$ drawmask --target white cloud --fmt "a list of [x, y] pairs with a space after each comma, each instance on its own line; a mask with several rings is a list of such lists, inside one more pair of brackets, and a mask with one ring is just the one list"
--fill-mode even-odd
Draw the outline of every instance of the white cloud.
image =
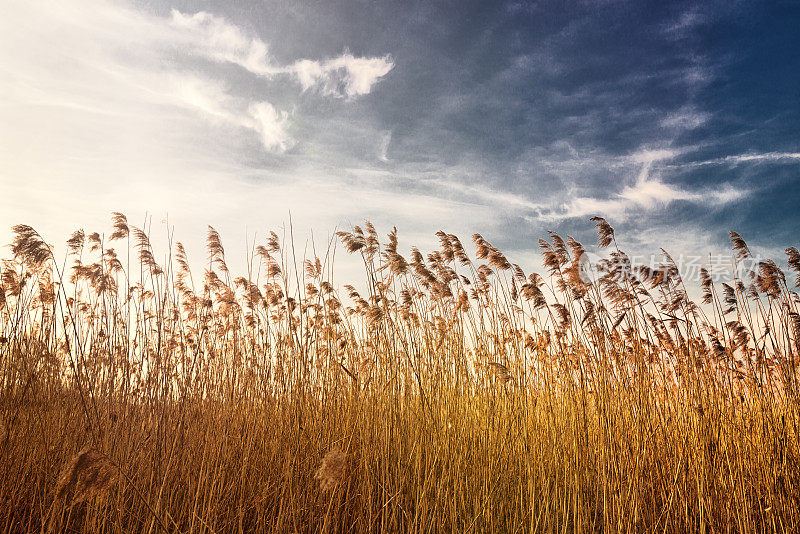
[[767, 153], [755, 153], [729, 156], [711, 162], [721, 162], [737, 164], [751, 162], [760, 162], [764, 161], [775, 162], [783, 161], [800, 160], [800, 152], [769, 152]]
[[199, 12], [192, 15], [185, 14], [173, 9], [171, 13], [170, 24], [175, 28], [184, 32], [184, 37], [193, 43], [194, 52], [202, 54], [216, 61], [234, 63], [255, 74], [262, 75], [273, 75], [279, 73], [280, 69], [272, 66], [268, 56], [268, 47], [261, 39], [248, 37], [237, 27], [229, 23], [223, 18], [215, 16], [206, 12]]
[[[408, 183], [403, 183], [392, 171], [374, 171], [347, 169], [352, 174], [375, 183], [399, 183], [405, 192], [412, 190], [437, 198], [453, 200], [467, 205], [485, 208], [495, 213], [500, 210], [507, 215], [515, 215], [536, 223], [596, 215], [600, 215], [623, 219], [665, 207], [677, 200], [710, 206], [720, 206], [744, 198], [749, 192], [725, 183], [713, 189], [688, 190], [662, 180], [659, 174], [666, 162], [684, 153], [687, 149], [659, 148], [645, 148], [625, 156], [615, 157], [594, 153], [585, 161], [586, 156], [576, 152], [567, 143], [566, 148], [571, 154], [569, 161], [574, 165], [565, 169], [554, 166], [559, 175], [578, 175], [581, 167], [601, 167], [623, 175], [632, 175], [632, 182], [622, 186], [617, 192], [605, 197], [583, 195], [575, 184], [556, 196], [544, 197], [533, 200], [523, 192], [515, 193], [480, 182], [484, 177], [473, 172], [470, 165], [463, 164], [440, 169], [436, 172], [419, 172], [408, 175]], [[549, 169], [551, 162], [543, 166]]]
[[681, 39], [688, 36], [699, 26], [706, 22], [706, 18], [695, 10], [683, 12], [678, 19], [674, 22], [665, 26], [664, 29], [665, 34], [676, 39]]
[[394, 64], [390, 56], [367, 58], [360, 58], [347, 53], [338, 57], [321, 62], [306, 60], [299, 61], [286, 69], [296, 74], [304, 90], [317, 87], [325, 94], [352, 97], [368, 94], [374, 85], [393, 68]]
[[636, 181], [632, 185], [627, 185], [618, 193], [608, 198], [598, 198], [577, 196], [557, 209], [543, 212], [543, 218], [558, 219], [598, 215], [622, 218], [632, 213], [662, 208], [676, 201], [684, 201], [713, 206], [723, 205], [740, 199], [750, 193], [745, 190], [738, 189], [729, 184], [724, 184], [715, 189], [688, 191], [660, 180], [658, 176], [651, 176], [654, 165], [660, 161], [672, 159], [682, 151], [667, 149], [643, 150], [629, 156], [630, 161], [641, 165]]
[[440, 179], [432, 179], [425, 182], [428, 184], [447, 192], [440, 196], [451, 198], [455, 195], [460, 196], [466, 202], [497, 207], [502, 207], [508, 209], [539, 210], [543, 208], [543, 205], [529, 201], [523, 196], [496, 190], [486, 186], [480, 185], [468, 185], [450, 180]]
[[[721, 184], [711, 188], [696, 190], [686, 190], [661, 180], [658, 174], [653, 175], [654, 170], [669, 168], [674, 169], [688, 168], [709, 165], [730, 165], [755, 164], [764, 162], [779, 163], [789, 163], [800, 162], [800, 152], [773, 152], [732, 155], [699, 162], [672, 164], [668, 163], [671, 159], [690, 151], [691, 148], [677, 149], [661, 148], [641, 150], [621, 159], [635, 165], [641, 165], [635, 182], [625, 186], [617, 193], [605, 198], [585, 196], [571, 192], [571, 200], [555, 207], [549, 206], [539, 206], [538, 215], [541, 219], [550, 220], [597, 215], [610, 216], [622, 218], [648, 210], [663, 208], [675, 201], [684, 201], [707, 206], [721, 206], [741, 199], [750, 194], [749, 190], [738, 188], [731, 184]], [[618, 167], [624, 169], [626, 166], [607, 161], [601, 164], [608, 168]]]
[[682, 153], [682, 150], [665, 148], [663, 149], [642, 149], [630, 155], [629, 158], [633, 163], [642, 163], [651, 164], [656, 161], [673, 159], [673, 158]]
[[251, 105], [249, 109], [250, 114], [255, 120], [255, 128], [261, 135], [263, 145], [269, 150], [279, 152], [283, 152], [294, 146], [294, 140], [290, 137], [286, 131], [288, 119], [288, 113], [276, 111], [274, 107], [267, 102], [259, 102]]
[[719, 190], [711, 190], [699, 192], [692, 192], [683, 190], [650, 177], [652, 162], [644, 163], [635, 185], [626, 187], [618, 196], [620, 201], [626, 201], [632, 205], [651, 209], [658, 205], [664, 205], [677, 200], [685, 200], [700, 203], [723, 204], [742, 198], [747, 192], [738, 190], [729, 185], [725, 185]]
[[697, 111], [693, 106], [685, 106], [674, 112], [669, 114], [660, 121], [660, 125], [665, 128], [680, 130], [692, 130], [704, 125], [711, 117], [709, 113]]
[[282, 66], [274, 63], [268, 54], [268, 46], [259, 38], [246, 36], [242, 30], [223, 19], [205, 12], [188, 15], [172, 9], [171, 22], [173, 27], [185, 32], [187, 38], [196, 42], [196, 50], [212, 60], [236, 64], [256, 75], [267, 77], [287, 75], [295, 78], [305, 92], [310, 89], [318, 89], [322, 94], [352, 98], [370, 93], [374, 85], [395, 66], [391, 56], [375, 57], [356, 57], [349, 53], [325, 60], [301, 59], [289, 65]]
[[619, 193], [607, 199], [602, 199], [587, 197], [578, 197], [567, 203], [562, 205], [560, 210], [556, 210], [542, 215], [546, 219], [558, 219], [599, 215], [622, 218], [635, 211], [645, 211], [667, 206], [672, 202], [681, 200], [718, 206], [740, 199], [747, 195], [747, 191], [739, 190], [728, 184], [724, 185], [721, 190], [711, 190], [696, 192], [690, 192], [662, 182], [658, 180], [652, 180], [637, 181], [633, 186], [627, 186]]
[[294, 146], [295, 140], [288, 134], [290, 114], [284, 111], [278, 111], [269, 102], [263, 101], [253, 102], [232, 96], [221, 83], [195, 75], [179, 73], [152, 75], [147, 87], [151, 96], [163, 102], [191, 110], [212, 123], [232, 126], [253, 131], [258, 134], [266, 151], [278, 154], [285, 152]]
[[381, 135], [378, 147], [377, 156], [378, 160], [384, 162], [389, 162], [388, 153], [388, 149], [391, 142], [392, 136], [392, 131], [388, 130]]
[[181, 105], [199, 112], [207, 119], [214, 121], [220, 121], [243, 127], [252, 129], [253, 125], [250, 120], [240, 112], [235, 110], [234, 100], [223, 88], [220, 84], [195, 76], [174, 74], [169, 77], [171, 92], [165, 91], [165, 95], [174, 94], [176, 105]]
[[753, 164], [762, 163], [785, 163], [790, 164], [800, 161], [800, 152], [767, 152], [765, 153], [751, 153], [731, 155], [712, 159], [691, 162], [674, 165], [677, 168], [686, 168], [699, 167], [711, 165], [729, 165], [734, 166], [751, 163]]

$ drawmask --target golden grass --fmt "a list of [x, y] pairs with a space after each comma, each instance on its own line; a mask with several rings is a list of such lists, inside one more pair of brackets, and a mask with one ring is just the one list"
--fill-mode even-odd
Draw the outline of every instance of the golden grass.
[[[440, 249], [424, 256], [415, 248], [408, 259], [400, 255], [395, 230], [382, 245], [371, 223], [337, 235], [346, 250], [364, 261], [364, 290], [333, 284], [334, 243], [319, 257], [298, 258], [292, 244], [273, 234], [248, 257], [248, 274], [236, 277], [228, 269], [221, 237], [210, 227], [206, 271], [194, 278], [185, 248], [176, 242], [166, 263], [158, 263], [148, 235], [114, 213], [112, 234], [74, 232], [62, 261], [31, 226], [16, 226], [11, 258], [3, 261], [0, 295], [0, 532], [792, 532], [800, 530], [797, 369], [800, 327], [796, 287], [776, 262], [761, 261], [754, 275], [722, 284], [703, 271], [699, 289], [704, 306], [693, 303], [672, 259], [659, 268], [631, 267], [607, 221], [597, 218], [598, 246], [607, 253], [595, 278], [587, 277], [583, 245], [555, 234], [540, 242], [546, 274], [527, 274], [478, 234], [472, 258], [457, 237], [439, 231]], [[745, 241], [731, 233], [736, 262], [751, 258]], [[800, 272], [800, 253], [787, 248], [789, 271]]]

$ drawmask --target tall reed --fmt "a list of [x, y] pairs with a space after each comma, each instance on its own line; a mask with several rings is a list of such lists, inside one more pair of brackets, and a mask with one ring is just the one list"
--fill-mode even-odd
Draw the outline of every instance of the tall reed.
[[[157, 254], [147, 234], [115, 212], [110, 234], [75, 232], [67, 242], [67, 257], [56, 258], [50, 245], [31, 226], [15, 225], [10, 257], [2, 261], [0, 293], [0, 528], [3, 532], [62, 531], [107, 532], [398, 532], [791, 532], [800, 530], [800, 471], [797, 367], [800, 348], [800, 301], [796, 292], [800, 252], [787, 248], [786, 272], [774, 260], [759, 261], [751, 274], [723, 282], [705, 268], [696, 289], [666, 252], [661, 266], [635, 266], [606, 220], [594, 217], [602, 260], [591, 266], [583, 244], [553, 233], [540, 241], [544, 273], [526, 273], [481, 235], [473, 235], [474, 254], [454, 235], [438, 231], [439, 250], [400, 255], [396, 229], [383, 242], [370, 222], [337, 235], [322, 253], [299, 258], [292, 242], [273, 233], [249, 252], [246, 275], [230, 272], [220, 234], [209, 226], [204, 270], [196, 272], [181, 242]], [[339, 244], [363, 264], [364, 279], [345, 285], [333, 284], [334, 255]], [[741, 235], [731, 232], [734, 261], [752, 263], [753, 257]], [[699, 289], [702, 304], [689, 299]]]

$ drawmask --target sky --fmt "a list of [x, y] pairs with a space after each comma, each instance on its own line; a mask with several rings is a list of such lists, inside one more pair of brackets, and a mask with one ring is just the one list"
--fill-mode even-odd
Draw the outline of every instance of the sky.
[[336, 230], [370, 219], [383, 234], [397, 225], [401, 242], [433, 247], [438, 229], [458, 234], [466, 241], [476, 231], [522, 264], [537, 256], [537, 242], [550, 229], [592, 243], [591, 215], [607, 217], [626, 249], [641, 253], [703, 254], [726, 249], [728, 230], [737, 230], [758, 251], [773, 255], [800, 242], [800, 5], [794, 1], [651, 2], [638, 0], [422, 2], [311, 1], [5, 0], [0, 5], [0, 242], [10, 241], [10, 225], [24, 223], [37, 227], [48, 240], [62, 243], [74, 228], [110, 231], [110, 211], [124, 211], [135, 226], [150, 221], [151, 233], [165, 235], [168, 224], [193, 255], [202, 256], [206, 224], [218, 228], [228, 249], [243, 252], [248, 241], [289, 224], [306, 247], [312, 234], [318, 247]]

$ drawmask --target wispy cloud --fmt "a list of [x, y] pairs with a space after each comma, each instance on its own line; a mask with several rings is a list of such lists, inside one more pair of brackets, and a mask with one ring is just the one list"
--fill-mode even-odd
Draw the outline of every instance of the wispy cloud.
[[640, 169], [634, 183], [626, 185], [617, 193], [606, 197], [592, 197], [575, 195], [568, 201], [554, 208], [542, 210], [539, 216], [551, 220], [598, 215], [623, 219], [638, 213], [643, 213], [665, 207], [676, 201], [684, 201], [707, 206], [720, 206], [740, 199], [748, 195], [749, 191], [728, 184], [697, 190], [687, 190], [662, 181], [653, 168], [661, 162], [670, 160], [682, 153], [682, 150], [660, 149], [639, 151], [627, 157], [630, 162], [641, 165]]
[[733, 155], [704, 162], [709, 164], [718, 163], [725, 163], [738, 164], [752, 162], [789, 162], [795, 160], [800, 160], [800, 152], [770, 152], [766, 153], [753, 153], [749, 154]]
[[719, 157], [686, 162], [681, 162], [668, 165], [670, 167], [676, 169], [687, 169], [710, 166], [727, 166], [734, 167], [747, 164], [751, 164], [755, 165], [763, 163], [792, 164], [800, 163], [800, 152], [764, 152], [762, 153], [750, 152], [742, 154], [735, 154]]
[[[639, 178], [634, 185], [627, 186], [620, 192], [608, 198], [577, 197], [563, 205], [558, 209], [543, 213], [542, 216], [549, 219], [559, 219], [599, 215], [624, 219], [635, 213], [644, 213], [657, 208], [664, 208], [674, 201], [687, 201], [708, 206], [720, 206], [747, 196], [748, 191], [737, 189], [728, 183], [720, 189], [697, 191], [687, 191], [653, 178]], [[649, 171], [649, 164], [645, 164], [643, 171]]]
[[323, 61], [301, 60], [286, 68], [285, 71], [296, 75], [304, 90], [315, 88], [328, 95], [354, 97], [370, 93], [374, 85], [393, 68], [394, 64], [390, 56], [367, 58], [354, 57], [352, 54], [346, 53], [338, 57]]
[[391, 130], [389, 130], [384, 132], [381, 136], [379, 141], [377, 154], [378, 160], [385, 163], [389, 161], [388, 154], [389, 145], [391, 144], [392, 134]]
[[216, 61], [234, 63], [256, 74], [263, 75], [278, 74], [281, 70], [271, 65], [268, 54], [268, 47], [260, 38], [246, 36], [241, 29], [227, 22], [224, 18], [215, 16], [206, 12], [200, 12], [193, 14], [185, 14], [173, 9], [171, 13], [170, 23], [172, 27], [182, 31], [186, 41], [191, 43], [194, 53], [202, 54]]
[[[749, 190], [728, 183], [702, 188], [688, 188], [664, 181], [661, 173], [666, 163], [685, 153], [683, 149], [657, 148], [646, 148], [628, 155], [616, 157], [593, 155], [585, 156], [603, 169], [613, 169], [621, 178], [617, 192], [599, 191], [595, 194], [581, 194], [579, 184], [573, 184], [556, 196], [536, 198], [525, 192], [516, 193], [474, 181], [475, 176], [468, 166], [453, 167], [436, 172], [411, 172], [401, 179], [395, 172], [388, 170], [347, 169], [349, 173], [368, 183], [394, 183], [404, 191], [450, 200], [495, 211], [506, 216], [516, 216], [536, 224], [600, 215], [614, 218], [617, 222], [634, 220], [666, 208], [673, 203], [680, 201], [707, 208], [720, 207], [743, 198], [750, 194]], [[581, 160], [581, 154], [574, 154], [574, 160]], [[569, 172], [575, 172], [578, 167], [571, 167]]]
[[685, 106], [677, 110], [666, 115], [659, 123], [665, 128], [676, 130], [693, 130], [706, 124], [711, 117], [711, 113], [699, 111], [693, 106]]
[[295, 144], [295, 140], [290, 137], [287, 132], [287, 125], [289, 117], [288, 113], [284, 111], [278, 112], [269, 102], [258, 102], [250, 105], [249, 112], [255, 121], [255, 129], [260, 133], [263, 145], [269, 150], [280, 152], [284, 152]]
[[663, 26], [665, 34], [672, 38], [680, 39], [686, 37], [699, 26], [706, 22], [706, 17], [694, 8], [680, 14], [677, 20], [667, 23]]
[[295, 78], [304, 91], [315, 89], [326, 95], [352, 98], [370, 93], [374, 85], [395, 66], [391, 56], [373, 57], [356, 57], [347, 52], [336, 57], [324, 60], [301, 59], [289, 65], [282, 66], [275, 63], [269, 55], [267, 44], [257, 37], [248, 36], [239, 28], [229, 23], [223, 18], [204, 12], [188, 15], [172, 9], [171, 18], [172, 26], [185, 32], [187, 37], [195, 42], [197, 51], [216, 61], [233, 63], [259, 76], [271, 77], [281, 75], [289, 75]]
[[278, 111], [267, 101], [251, 102], [233, 97], [217, 83], [191, 75], [174, 75], [170, 77], [172, 90], [167, 93], [175, 96], [178, 104], [199, 112], [206, 118], [212, 121], [218, 121], [254, 131], [259, 135], [263, 146], [267, 151], [280, 154], [291, 148], [296, 142], [288, 133], [290, 114], [285, 111]]

